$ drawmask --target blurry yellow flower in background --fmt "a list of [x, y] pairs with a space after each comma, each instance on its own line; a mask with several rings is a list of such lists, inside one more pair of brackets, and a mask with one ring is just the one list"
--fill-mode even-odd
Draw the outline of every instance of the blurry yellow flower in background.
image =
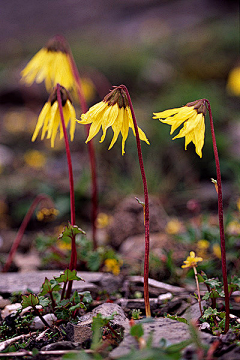
[[21, 73], [22, 77], [22, 82], [24, 82], [28, 85], [30, 85], [35, 81], [38, 83], [45, 81], [46, 90], [50, 92], [53, 87], [58, 83], [65, 87], [67, 89], [71, 90], [74, 86], [75, 81], [73, 76], [69, 54], [69, 50], [67, 44], [63, 38], [59, 36], [56, 36], [50, 40], [47, 45], [38, 52], [30, 61]]
[[172, 220], [168, 221], [167, 226], [166, 224], [165, 230], [168, 234], [172, 235], [177, 234], [182, 230], [182, 223], [177, 219], [170, 219]]
[[203, 261], [203, 258], [201, 257], [197, 257], [195, 256], [195, 252], [191, 251], [190, 254], [184, 262], [185, 264], [181, 266], [182, 268], [195, 267], [197, 266], [197, 263]]
[[[41, 128], [42, 130], [41, 140], [43, 140], [47, 132], [47, 139], [51, 138], [51, 147], [54, 147], [54, 142], [59, 128], [60, 130], [60, 140], [63, 136], [63, 129], [61, 124], [61, 120], [57, 98], [56, 87], [51, 94], [47, 102], [44, 106], [38, 118], [38, 121], [34, 133], [32, 137], [32, 141], [35, 141]], [[72, 141], [74, 137], [76, 121], [76, 115], [74, 107], [72, 106], [72, 102], [70, 96], [68, 92], [65, 88], [61, 86], [61, 95], [64, 118], [66, 129], [70, 121], [70, 136]]]
[[172, 134], [179, 126], [183, 124], [183, 126], [179, 133], [173, 139], [185, 137], [185, 150], [187, 149], [187, 145], [192, 141], [194, 143], [196, 152], [201, 159], [202, 155], [202, 149], [204, 144], [205, 130], [205, 117], [207, 108], [206, 107], [206, 103], [204, 99], [201, 99], [196, 101], [188, 103], [187, 105], [180, 108], [176, 108], [167, 110], [160, 112], [154, 114], [153, 118], [158, 119], [162, 122], [171, 125], [171, 129], [170, 134]]
[[240, 96], [240, 66], [236, 66], [238, 67], [233, 68], [230, 72], [228, 77], [227, 88], [230, 93], [236, 96]]
[[106, 271], [108, 272], [112, 272], [115, 275], [119, 275], [120, 271], [121, 262], [119, 262], [119, 261], [115, 259], [109, 259], [111, 258], [107, 259], [106, 259], [104, 263]]
[[240, 233], [240, 223], [236, 220], [234, 220], [230, 222], [229, 223], [227, 226], [226, 230], [228, 234], [233, 235], [239, 235]]
[[107, 227], [111, 221], [112, 219], [113, 218], [105, 213], [99, 213], [96, 220], [96, 227], [100, 229], [103, 228]]
[[24, 155], [24, 159], [27, 165], [33, 168], [34, 168], [38, 169], [43, 168], [46, 163], [46, 156], [41, 152], [37, 150], [28, 150]]
[[240, 211], [240, 198], [238, 198], [237, 201], [236, 205], [237, 204], [238, 211]]
[[39, 221], [43, 221], [48, 222], [52, 221], [56, 218], [59, 213], [59, 211], [57, 209], [53, 208], [42, 208], [42, 209], [38, 211], [36, 215], [38, 220]]
[[210, 245], [209, 241], [208, 241], [204, 239], [197, 241], [197, 252], [200, 257], [202, 257], [206, 258], [207, 254], [207, 250], [208, 250]]
[[213, 249], [213, 253], [217, 258], [221, 259], [221, 249], [219, 244], [215, 243], [214, 245], [213, 243], [212, 251]]
[[[120, 132], [121, 132], [122, 136], [122, 155], [124, 155], [125, 151], [124, 149], [126, 140], [128, 136], [128, 132], [130, 127], [135, 135], [135, 131], [131, 112], [125, 91], [119, 86], [114, 88], [108, 95], [106, 95], [102, 102], [96, 104], [89, 109], [89, 111], [81, 116], [81, 120], [76, 120], [81, 124], [92, 124], [90, 128], [88, 137], [86, 143], [92, 139], [99, 132], [101, 127], [103, 132], [100, 142], [103, 142], [105, 138], [107, 130], [111, 126], [114, 134], [112, 140], [108, 149], [110, 150], [112, 148], [116, 141]], [[144, 132], [138, 127], [139, 135], [140, 139], [144, 141], [148, 144], [150, 144]]]

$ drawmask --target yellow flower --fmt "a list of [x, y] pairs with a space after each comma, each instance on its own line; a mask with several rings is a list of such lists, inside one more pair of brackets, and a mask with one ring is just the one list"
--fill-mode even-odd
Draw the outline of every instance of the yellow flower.
[[208, 241], [204, 239], [200, 240], [197, 242], [197, 247], [202, 250], [205, 250], [209, 248], [209, 241]]
[[227, 88], [229, 91], [231, 93], [236, 96], [240, 96], [240, 66], [238, 66], [236, 67], [230, 71], [228, 79]]
[[99, 213], [96, 220], [96, 227], [100, 229], [104, 228], [108, 226], [112, 219], [113, 218], [105, 213]]
[[199, 157], [202, 157], [202, 149], [204, 144], [205, 128], [205, 117], [207, 108], [205, 99], [201, 99], [190, 103], [180, 108], [176, 108], [163, 111], [164, 112], [154, 113], [154, 119], [158, 119], [162, 122], [171, 125], [171, 129], [170, 134], [172, 134], [179, 126], [183, 124], [183, 126], [179, 133], [173, 139], [185, 137], [185, 150], [187, 149], [187, 145], [192, 141], [195, 146], [195, 150]]
[[184, 262], [186, 264], [182, 265], [182, 268], [195, 267], [197, 266], [197, 262], [203, 261], [203, 258], [201, 257], [197, 257], [195, 256], [195, 252], [191, 251], [190, 254]]
[[59, 211], [57, 209], [53, 208], [45, 208], [45, 207], [43, 208], [37, 212], [36, 216], [39, 221], [43, 221], [47, 222], [52, 221], [56, 218], [59, 213]]
[[[103, 133], [100, 142], [103, 142], [105, 138], [107, 130], [111, 126], [114, 134], [112, 140], [108, 149], [110, 150], [115, 143], [117, 139], [120, 131], [122, 135], [122, 156], [125, 152], [124, 149], [126, 140], [128, 136], [129, 126], [132, 130], [135, 136], [135, 131], [131, 112], [125, 91], [120, 86], [115, 88], [100, 102], [91, 107], [87, 113], [81, 115], [81, 120], [76, 120], [82, 124], [92, 124], [90, 128], [88, 137], [86, 143], [92, 139], [99, 131], [102, 126]], [[138, 127], [139, 135], [140, 139], [144, 141], [148, 144], [150, 144], [144, 132]]]
[[240, 198], [238, 198], [237, 201], [237, 206], [239, 212], [240, 210]]
[[240, 234], [240, 223], [236, 220], [234, 220], [230, 222], [229, 223], [226, 230], [227, 230], [228, 234], [232, 235], [236, 235], [235, 236]]
[[172, 235], [177, 234], [182, 230], [182, 223], [177, 219], [173, 219], [169, 221], [168, 220], [167, 226], [166, 224], [165, 230], [168, 234]]
[[106, 259], [104, 263], [106, 270], [106, 271], [111, 272], [115, 275], [119, 275], [120, 271], [120, 267], [121, 265], [116, 259], [112, 259], [108, 258], [110, 259]]
[[215, 243], [212, 247], [213, 253], [217, 258], [221, 259], [221, 248], [219, 244]]
[[[51, 94], [47, 102], [44, 106], [38, 118], [38, 121], [34, 133], [32, 137], [32, 141], [35, 141], [36, 137], [37, 137], [40, 130], [42, 128], [41, 140], [43, 140], [47, 132], [47, 139], [51, 138], [51, 147], [55, 147], [54, 146], [55, 139], [59, 128], [60, 128], [60, 140], [63, 136], [63, 130], [60, 116], [59, 107], [57, 99], [57, 92], [56, 87]], [[72, 104], [69, 94], [65, 88], [61, 87], [61, 96], [63, 109], [63, 113], [66, 129], [70, 120], [70, 134], [71, 140], [73, 140], [75, 131], [76, 119], [76, 115], [75, 110]]]
[[74, 87], [75, 80], [74, 80], [68, 46], [63, 38], [59, 36], [55, 36], [54, 38], [49, 41], [47, 45], [38, 52], [30, 61], [21, 73], [22, 77], [22, 81], [26, 83], [27, 85], [31, 85], [35, 80], [38, 83], [45, 81], [46, 90], [50, 91], [58, 83], [70, 90]]
[[41, 168], [43, 168], [46, 163], [46, 159], [45, 155], [40, 152], [41, 151], [33, 150], [28, 150], [24, 155], [24, 159], [25, 161], [30, 167], [38, 169]]

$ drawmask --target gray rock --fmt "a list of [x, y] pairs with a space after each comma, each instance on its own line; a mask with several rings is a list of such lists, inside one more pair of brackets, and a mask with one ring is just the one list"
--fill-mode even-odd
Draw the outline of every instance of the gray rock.
[[[109, 234], [109, 238], [113, 247], [118, 248], [123, 242], [126, 239], [130, 236], [140, 234], [144, 234], [143, 210], [142, 206], [138, 203], [134, 196], [125, 198], [122, 202], [120, 202], [117, 207], [116, 207], [112, 222], [108, 230]], [[164, 229], [166, 222], [166, 216], [158, 200], [158, 199], [151, 197], [149, 201], [150, 213], [151, 213], [150, 222], [150, 227], [152, 232], [156, 232]], [[143, 244], [144, 242], [144, 235], [143, 236]]]
[[[158, 347], [159, 343], [162, 338], [166, 339], [167, 343], [171, 344], [175, 344], [190, 338], [189, 328], [187, 324], [181, 323], [180, 322], [165, 318], [157, 318], [159, 319], [154, 319], [150, 322], [142, 322], [144, 333], [143, 337], [146, 342], [152, 332], [152, 344], [154, 347]], [[135, 338], [130, 335], [129, 330], [124, 337], [124, 340], [120, 343], [119, 347], [113, 350], [110, 354], [110, 359], [116, 359], [121, 356], [126, 355], [134, 348], [138, 349], [138, 344]], [[200, 335], [203, 341], [209, 343], [215, 338], [209, 334], [200, 333]], [[135, 322], [138, 323], [139, 321]]]
[[[197, 301], [196, 303], [190, 306], [185, 312], [185, 313], [181, 316], [187, 320], [191, 320], [196, 321], [201, 317], [201, 315], [199, 307], [199, 303]], [[207, 306], [206, 301], [202, 300], [201, 303], [202, 311], [204, 306]]]
[[115, 312], [117, 313], [111, 321], [111, 325], [119, 326], [128, 329], [129, 327], [128, 320], [126, 317], [124, 312], [120, 306], [116, 304], [112, 303], [105, 303], [98, 306], [93, 311], [86, 314], [82, 316], [79, 320], [78, 324], [68, 323], [66, 328], [64, 330], [66, 331], [68, 339], [75, 342], [81, 343], [91, 338], [92, 337], [91, 324], [92, 326], [93, 317], [100, 313], [101, 313], [103, 317], [111, 316]]
[[[43, 329], [45, 326], [45, 324], [44, 324], [39, 316], [36, 316], [33, 320], [30, 327], [32, 328], [30, 329], [36, 329], [34, 330]], [[51, 313], [43, 316], [44, 319], [48, 324], [50, 326], [55, 322], [57, 321], [57, 317], [53, 314]]]
[[89, 324], [82, 324], [80, 323], [76, 325], [77, 324], [68, 323], [64, 330], [66, 332], [67, 336], [67, 338], [71, 341], [79, 343], [83, 343], [83, 342], [92, 338], [92, 335], [91, 324], [89, 321]]

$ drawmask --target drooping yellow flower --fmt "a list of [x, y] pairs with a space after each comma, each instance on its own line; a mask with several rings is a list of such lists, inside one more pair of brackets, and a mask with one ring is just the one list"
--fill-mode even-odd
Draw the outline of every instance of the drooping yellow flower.
[[185, 264], [181, 266], [182, 268], [195, 267], [197, 266], [197, 263], [203, 261], [203, 258], [201, 257], [197, 257], [195, 256], [195, 252], [191, 251], [190, 254], [184, 262]]
[[[114, 134], [112, 140], [108, 149], [110, 150], [112, 148], [116, 141], [120, 132], [122, 136], [122, 156], [125, 152], [124, 148], [126, 140], [128, 136], [128, 132], [130, 127], [135, 135], [135, 131], [131, 112], [126, 94], [124, 90], [119, 86], [110, 91], [100, 103], [98, 103], [91, 107], [87, 113], [81, 115], [81, 120], [76, 120], [82, 124], [92, 124], [90, 128], [88, 137], [86, 143], [92, 139], [99, 131], [102, 126], [103, 133], [100, 142], [103, 142], [105, 138], [107, 130], [111, 126]], [[150, 144], [144, 132], [138, 127], [139, 135], [140, 139], [144, 141], [148, 144]]]
[[213, 253], [217, 258], [221, 259], [221, 248], [219, 244], [215, 243], [214, 243], [212, 247]]
[[176, 108], [163, 111], [164, 112], [154, 113], [154, 119], [158, 119], [162, 122], [171, 125], [171, 129], [170, 134], [172, 134], [179, 126], [183, 124], [183, 126], [179, 133], [173, 139], [185, 137], [185, 150], [187, 149], [187, 145], [192, 141], [194, 143], [196, 152], [201, 159], [202, 155], [202, 149], [204, 144], [205, 128], [205, 117], [207, 108], [205, 99], [201, 99], [196, 101], [189, 103], [184, 106], [180, 108]]
[[[47, 133], [47, 139], [51, 138], [51, 147], [54, 147], [54, 142], [59, 128], [60, 130], [60, 140], [63, 136], [63, 130], [60, 117], [59, 106], [57, 99], [57, 92], [56, 87], [51, 94], [47, 102], [44, 106], [38, 118], [38, 121], [34, 133], [32, 137], [32, 141], [35, 141], [41, 128], [42, 128], [42, 131], [41, 139], [42, 141]], [[62, 102], [63, 113], [66, 129], [70, 121], [70, 137], [72, 142], [74, 137], [76, 121], [76, 115], [74, 107], [72, 106], [72, 102], [70, 96], [68, 92], [65, 88], [61, 86], [60, 90]]]
[[56, 36], [50, 40], [47, 45], [38, 52], [30, 61], [21, 73], [23, 82], [30, 86], [35, 80], [38, 83], [45, 81], [46, 90], [50, 92], [53, 87], [58, 83], [65, 87], [66, 89], [71, 90], [74, 86], [75, 81], [73, 75], [69, 53], [70, 51], [66, 42], [61, 36]]
[[227, 88], [230, 93], [236, 96], [240, 96], [240, 66], [236, 66], [238, 67], [233, 68], [230, 72], [228, 77]]

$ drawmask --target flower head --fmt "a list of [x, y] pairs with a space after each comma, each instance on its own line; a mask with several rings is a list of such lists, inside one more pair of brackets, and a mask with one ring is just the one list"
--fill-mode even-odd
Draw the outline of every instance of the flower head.
[[197, 266], [197, 262], [203, 261], [203, 258], [201, 257], [197, 257], [195, 256], [195, 252], [191, 251], [190, 254], [184, 262], [186, 264], [182, 265], [182, 268], [195, 267]]
[[202, 158], [202, 149], [204, 144], [205, 128], [205, 117], [207, 109], [206, 103], [205, 99], [202, 99], [189, 103], [184, 106], [180, 108], [176, 108], [163, 111], [164, 112], [154, 113], [154, 119], [158, 119], [162, 122], [171, 125], [171, 129], [170, 134], [172, 134], [179, 126], [183, 124], [183, 126], [179, 133], [173, 139], [185, 137], [185, 150], [187, 149], [187, 145], [192, 141], [195, 145], [195, 150], [198, 155]]
[[111, 258], [107, 258], [109, 259], [106, 259], [104, 263], [106, 271], [111, 272], [115, 275], [119, 275], [120, 271], [121, 262], [118, 261], [118, 260]]
[[[132, 130], [135, 136], [135, 131], [131, 112], [128, 101], [127, 96], [124, 89], [120, 86], [114, 88], [109, 94], [104, 97], [103, 101], [92, 106], [87, 113], [81, 115], [81, 121], [76, 120], [82, 124], [92, 124], [90, 128], [88, 137], [86, 142], [90, 141], [99, 131], [102, 126], [103, 133], [100, 142], [103, 142], [105, 138], [107, 130], [111, 126], [114, 134], [112, 140], [108, 149], [110, 150], [112, 148], [116, 141], [120, 132], [121, 132], [122, 136], [122, 156], [125, 152], [124, 148], [126, 140], [128, 136], [129, 126]], [[140, 139], [144, 141], [148, 144], [150, 144], [144, 132], [138, 127], [139, 135]]]
[[[62, 128], [58, 102], [57, 99], [57, 92], [56, 87], [50, 95], [48, 101], [44, 106], [38, 118], [38, 121], [34, 133], [32, 137], [32, 141], [36, 141], [35, 140], [41, 128], [42, 130], [41, 140], [43, 140], [47, 132], [47, 139], [51, 138], [51, 147], [54, 147], [54, 143], [59, 127], [60, 129], [60, 140], [63, 136], [63, 130]], [[72, 141], [74, 137], [76, 119], [76, 115], [74, 107], [72, 106], [72, 102], [69, 94], [67, 90], [63, 87], [61, 87], [60, 90], [62, 102], [63, 112], [66, 128], [70, 120], [70, 135]]]
[[238, 66], [234, 68], [230, 71], [228, 78], [227, 88], [231, 94], [235, 95], [236, 96], [240, 96], [240, 66]]
[[39, 51], [37, 53], [30, 61], [21, 73], [22, 77], [22, 81], [26, 83], [27, 85], [31, 85], [35, 80], [38, 83], [45, 81], [46, 90], [50, 91], [58, 83], [65, 87], [68, 91], [74, 87], [74, 78], [71, 65], [70, 57], [69, 55], [70, 51], [66, 42], [65, 39], [60, 36], [55, 36], [48, 42], [46, 46]]

